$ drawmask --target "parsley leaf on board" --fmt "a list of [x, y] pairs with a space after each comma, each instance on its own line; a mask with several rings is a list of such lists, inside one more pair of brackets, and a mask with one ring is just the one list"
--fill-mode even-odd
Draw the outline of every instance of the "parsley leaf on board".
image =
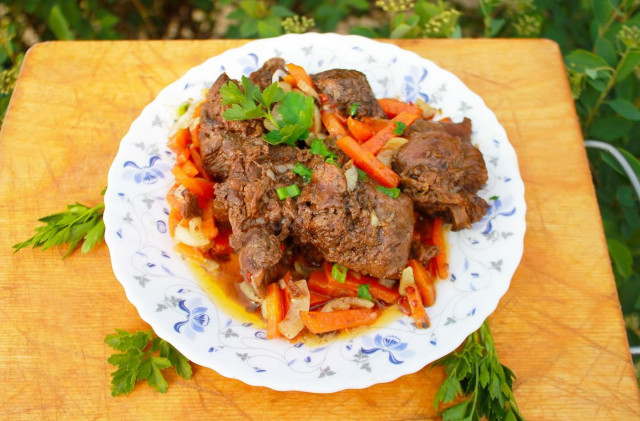
[[241, 80], [242, 90], [235, 82], [229, 82], [220, 89], [223, 104], [232, 106], [223, 112], [222, 116], [229, 121], [264, 118], [271, 122], [275, 128], [262, 137], [268, 143], [276, 145], [282, 143], [294, 145], [297, 140], [305, 140], [309, 135], [309, 130], [313, 122], [314, 105], [313, 98], [297, 92], [284, 92], [275, 82], [263, 91], [244, 75]]
[[112, 396], [116, 396], [131, 393], [137, 381], [146, 380], [149, 386], [162, 393], [166, 392], [168, 385], [162, 373], [165, 368], [174, 367], [178, 375], [188, 380], [192, 374], [192, 370], [188, 360], [169, 343], [158, 337], [153, 338], [153, 330], [130, 332], [124, 330], [116, 329], [116, 333], [105, 336], [104, 342], [120, 353], [112, 354], [108, 359], [109, 364], [119, 367], [112, 374]]
[[36, 234], [32, 237], [20, 243], [13, 245], [14, 253], [22, 249], [30, 246], [34, 248], [41, 247], [43, 251], [53, 246], [59, 246], [65, 244], [69, 245], [68, 251], [64, 254], [63, 259], [68, 256], [83, 242], [81, 249], [82, 253], [86, 253], [102, 241], [105, 229], [103, 220], [104, 202], [92, 208], [79, 203], [67, 206], [66, 211], [43, 217], [37, 220], [45, 224], [35, 228]]
[[492, 420], [512, 420], [517, 421], [524, 420], [518, 409], [512, 387], [515, 376], [511, 370], [499, 362], [489, 325], [486, 319], [480, 329], [469, 336], [465, 341], [462, 348], [436, 361], [433, 366], [444, 366], [447, 376], [436, 393], [434, 400], [434, 406], [437, 410], [441, 404], [450, 402], [463, 397], [463, 401], [442, 411], [443, 420], [479, 420], [484, 418]]

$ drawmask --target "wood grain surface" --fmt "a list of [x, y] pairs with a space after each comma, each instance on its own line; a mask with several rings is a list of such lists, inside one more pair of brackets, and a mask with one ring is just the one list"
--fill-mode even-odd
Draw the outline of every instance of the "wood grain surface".
[[[149, 419], [156, 418], [291, 419], [437, 419], [431, 402], [444, 373], [427, 368], [387, 384], [326, 395], [274, 391], [222, 377], [210, 369], [195, 366], [193, 379], [188, 382], [168, 374], [169, 390], [164, 396], [141, 384], [127, 397], [111, 398], [109, 390], [111, 366], [105, 362], [111, 350], [102, 341], [114, 328], [146, 329], [112, 272], [108, 250], [104, 244], [90, 253], [61, 260], [64, 250], [25, 250], [12, 255], [11, 245], [31, 236], [38, 217], [62, 210], [67, 203], [98, 204], [108, 169], [130, 124], [159, 91], [193, 66], [245, 41], [121, 42], [59, 42], [38, 44], [28, 52], [0, 137], [0, 257], [0, 418], [21, 419]], [[495, 111], [518, 155], [528, 206], [524, 256], [510, 288], [490, 320], [501, 360], [516, 372], [515, 393], [522, 412], [528, 420], [640, 419], [640, 401], [585, 151], [558, 45], [546, 40], [407, 40], [394, 42], [433, 61], [457, 75]]]

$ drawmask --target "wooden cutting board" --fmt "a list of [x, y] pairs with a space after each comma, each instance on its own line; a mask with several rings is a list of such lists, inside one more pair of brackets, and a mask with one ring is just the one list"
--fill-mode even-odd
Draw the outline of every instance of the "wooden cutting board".
[[[12, 255], [10, 246], [31, 236], [38, 217], [59, 211], [76, 200], [93, 206], [100, 202], [109, 166], [129, 125], [162, 88], [204, 60], [246, 41], [126, 41], [122, 42], [58, 42], [38, 44], [28, 52], [0, 136], [0, 247], [0, 418], [60, 419], [105, 418], [128, 419], [169, 418], [279, 419], [292, 418], [428, 419], [437, 417], [431, 402], [444, 373], [427, 368], [387, 384], [326, 395], [274, 391], [225, 378], [209, 369], [195, 366], [191, 382], [168, 375], [169, 389], [164, 396], [141, 384], [127, 397], [111, 398], [109, 388], [111, 366], [105, 361], [111, 352], [102, 339], [115, 328], [147, 329], [112, 273], [108, 250], [104, 244], [85, 256], [78, 253], [63, 261], [63, 250], [26, 250]], [[483, 98], [505, 128], [517, 152], [528, 204], [525, 252], [510, 289], [490, 319], [500, 359], [516, 372], [515, 393], [522, 412], [528, 420], [633, 419], [640, 417], [640, 402], [585, 150], [558, 46], [547, 40], [407, 40], [394, 42], [453, 72]]]

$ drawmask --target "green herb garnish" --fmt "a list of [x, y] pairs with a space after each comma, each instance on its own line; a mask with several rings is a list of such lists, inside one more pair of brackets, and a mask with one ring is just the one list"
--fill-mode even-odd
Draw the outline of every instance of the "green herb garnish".
[[377, 189], [378, 190], [383, 193], [395, 199], [398, 198], [398, 197], [400, 193], [400, 189], [398, 188], [389, 188], [381, 186], [378, 186]]
[[284, 187], [277, 188], [276, 191], [277, 195], [280, 200], [284, 200], [289, 197], [295, 197], [299, 195], [300, 194], [300, 190], [298, 186], [295, 184], [294, 184]]
[[351, 104], [349, 108], [349, 113], [351, 117], [355, 116], [360, 106], [360, 104], [359, 102], [355, 102]]
[[312, 175], [312, 170], [299, 162], [297, 162], [295, 166], [291, 171], [298, 175], [302, 177], [305, 183], [309, 183], [311, 179]]
[[344, 283], [346, 279], [347, 271], [348, 269], [344, 266], [341, 265], [337, 263], [334, 263], [332, 267], [331, 274], [331, 275], [334, 279], [340, 283]]
[[62, 258], [64, 259], [76, 249], [81, 241], [83, 241], [81, 249], [82, 253], [86, 253], [102, 241], [105, 229], [103, 220], [104, 202], [92, 208], [82, 204], [77, 203], [72, 205], [67, 205], [67, 210], [37, 219], [46, 225], [35, 228], [36, 234], [23, 242], [13, 245], [14, 253], [23, 248], [31, 246], [34, 248], [41, 247], [43, 251], [53, 246], [58, 246], [69, 243], [69, 248]]
[[188, 102], [184, 102], [177, 108], [176, 112], [179, 117], [185, 114], [188, 109], [190, 105], [190, 103]]
[[326, 162], [340, 167], [336, 160], [338, 157], [337, 155], [329, 150], [320, 139], [316, 139], [311, 143], [310, 152], [313, 154], [317, 154], [325, 158]]
[[373, 297], [371, 295], [369, 290], [370, 286], [370, 284], [363, 284], [358, 286], [358, 297], [364, 299], [371, 301], [373, 301]]
[[407, 127], [408, 126], [404, 123], [399, 121], [397, 122], [395, 122], [395, 127], [392, 133], [399, 136], [402, 135]]
[[478, 420], [482, 419], [497, 420], [511, 420], [515, 421], [524, 420], [518, 409], [512, 389], [513, 380], [515, 376], [511, 370], [499, 362], [492, 336], [487, 319], [479, 329], [469, 336], [465, 341], [461, 349], [450, 354], [435, 362], [433, 366], [443, 366], [447, 376], [439, 388], [434, 399], [434, 406], [437, 410], [441, 403], [447, 403], [466, 396], [465, 400], [443, 411], [442, 415], [444, 420]]
[[499, 199], [499, 196], [495, 195], [489, 198], [491, 199], [488, 200], [494, 201]]
[[[297, 140], [305, 140], [309, 135], [309, 130], [312, 124], [314, 111], [313, 98], [297, 92], [285, 92], [274, 83], [261, 92], [259, 88], [248, 78], [243, 76], [241, 82], [243, 90], [233, 82], [229, 82], [220, 89], [223, 104], [232, 106], [223, 112], [222, 116], [229, 121], [264, 118], [271, 122], [276, 128], [262, 137], [266, 142], [274, 145], [282, 143], [294, 145]], [[275, 119], [272, 114], [274, 104], [277, 108], [280, 117]]]
[[178, 375], [186, 379], [191, 379], [192, 370], [188, 359], [185, 357], [170, 344], [159, 337], [154, 338], [152, 330], [136, 332], [132, 332], [116, 329], [116, 333], [107, 335], [104, 342], [114, 349], [121, 352], [112, 354], [107, 360], [110, 364], [119, 367], [116, 371], [112, 373], [111, 395], [116, 396], [131, 393], [137, 381], [146, 380], [148, 385], [152, 387], [158, 392], [165, 393], [169, 385], [163, 376], [162, 370], [170, 367], [174, 367]]
[[368, 179], [368, 176], [366, 172], [358, 168], [357, 167], [358, 177], [360, 181], [364, 181]]

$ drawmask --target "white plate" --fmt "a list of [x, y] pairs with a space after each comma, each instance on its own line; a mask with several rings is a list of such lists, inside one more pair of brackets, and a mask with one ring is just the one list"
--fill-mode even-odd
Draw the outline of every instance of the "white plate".
[[[423, 58], [395, 46], [360, 37], [331, 34], [303, 34], [255, 41], [223, 53], [190, 70], [181, 78], [168, 86], [142, 112], [123, 139], [109, 173], [105, 204], [106, 241], [110, 250], [114, 273], [124, 287], [127, 296], [158, 335], [167, 340], [193, 362], [213, 369], [222, 375], [248, 383], [278, 390], [293, 390], [324, 393], [388, 382], [413, 372], [453, 350], [491, 314], [506, 291], [522, 256], [525, 221], [524, 185], [520, 176], [515, 153], [493, 112], [455, 76]], [[174, 180], [170, 171], [175, 158], [165, 145], [175, 108], [186, 100], [200, 97], [203, 88], [209, 87], [222, 71], [234, 78], [247, 75], [274, 55], [302, 66], [311, 73], [334, 68], [353, 68], [365, 73], [377, 97], [399, 97], [407, 102], [421, 97], [457, 122], [468, 116], [473, 122], [473, 141], [483, 152], [490, 179], [480, 194], [492, 204], [486, 217], [468, 230], [449, 234], [451, 280], [437, 282], [437, 303], [427, 311], [433, 326], [425, 330], [417, 330], [407, 316], [384, 327], [365, 330], [357, 337], [340, 339], [320, 347], [289, 343], [283, 340], [266, 340], [264, 328], [250, 323], [242, 323], [237, 315], [224, 313], [202, 289], [193, 273], [175, 252], [167, 228], [168, 205], [164, 197]]]

